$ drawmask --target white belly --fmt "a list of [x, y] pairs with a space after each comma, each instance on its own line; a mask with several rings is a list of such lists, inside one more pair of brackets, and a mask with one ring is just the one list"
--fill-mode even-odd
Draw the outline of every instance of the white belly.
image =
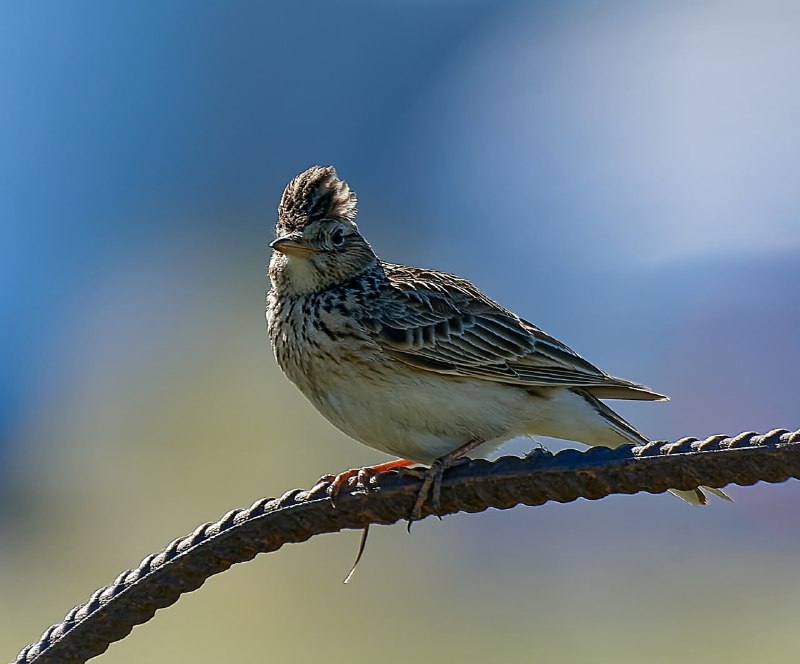
[[428, 463], [475, 438], [483, 439], [488, 443], [477, 450], [475, 456], [481, 456], [509, 438], [525, 434], [520, 425], [529, 406], [529, 397], [524, 391], [497, 383], [455, 379], [430, 373], [415, 372], [407, 376], [385, 371], [375, 380], [332, 380], [311, 399], [323, 415], [344, 432], [368, 446], [411, 460]]

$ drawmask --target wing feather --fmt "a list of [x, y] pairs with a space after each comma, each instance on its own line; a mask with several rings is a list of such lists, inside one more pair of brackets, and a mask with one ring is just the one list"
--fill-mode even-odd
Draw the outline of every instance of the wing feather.
[[390, 284], [369, 310], [362, 323], [386, 353], [407, 364], [422, 370], [528, 386], [559, 386], [584, 388], [596, 397], [615, 398], [656, 399], [665, 398], [643, 386], [606, 374], [560, 342], [490, 299], [468, 281], [449, 274], [428, 270], [419, 270], [392, 264], [383, 264]]

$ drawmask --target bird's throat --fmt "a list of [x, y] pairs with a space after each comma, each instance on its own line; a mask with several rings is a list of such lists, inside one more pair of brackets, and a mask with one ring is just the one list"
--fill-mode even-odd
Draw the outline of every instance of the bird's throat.
[[282, 264], [279, 269], [281, 282], [279, 286], [290, 293], [296, 295], [306, 295], [320, 290], [323, 285], [318, 271], [311, 261], [305, 257], [285, 255], [281, 260]]

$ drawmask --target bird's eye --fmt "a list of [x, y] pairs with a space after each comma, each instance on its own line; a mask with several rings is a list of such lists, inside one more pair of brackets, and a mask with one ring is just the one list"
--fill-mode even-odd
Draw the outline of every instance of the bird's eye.
[[331, 242], [334, 247], [341, 247], [344, 243], [345, 239], [343, 230], [341, 228], [337, 228], [331, 235]]

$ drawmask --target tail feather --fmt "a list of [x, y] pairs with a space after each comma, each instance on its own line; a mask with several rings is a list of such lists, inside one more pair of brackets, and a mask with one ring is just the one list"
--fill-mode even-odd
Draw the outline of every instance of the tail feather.
[[[623, 436], [628, 442], [639, 445], [647, 444], [651, 441], [642, 434], [609, 407], [598, 399], [597, 388], [590, 388], [585, 390], [574, 389], [573, 391], [581, 395], [608, 423], [612, 429]], [[706, 505], [708, 501], [707, 492], [733, 503], [733, 499], [720, 489], [702, 486], [692, 490], [683, 490], [669, 489], [670, 493], [693, 505]], [[651, 399], [662, 398], [660, 395], [647, 391], [647, 387], [642, 389], [646, 395], [638, 398]], [[624, 389], [635, 390], [637, 386], [632, 386], [628, 388], [605, 388], [608, 389]]]
[[650, 442], [648, 439], [608, 406], [587, 390], [581, 389], [573, 389], [572, 391], [583, 397], [606, 421], [611, 428], [624, 439], [620, 443], [626, 442], [638, 445], [645, 445]]
[[668, 492], [692, 505], [705, 506], [708, 502], [708, 497], [704, 492], [708, 492], [730, 502], [734, 502], [730, 496], [720, 489], [705, 486], [701, 486], [696, 489], [690, 490], [680, 490], [670, 489]]

